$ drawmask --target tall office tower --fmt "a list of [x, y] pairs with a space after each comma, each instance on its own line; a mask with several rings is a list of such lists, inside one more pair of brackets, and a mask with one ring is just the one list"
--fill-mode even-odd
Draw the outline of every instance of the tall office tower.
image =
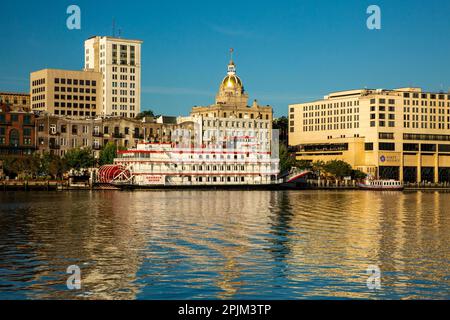
[[85, 41], [85, 69], [95, 71], [102, 73], [103, 81], [103, 89], [102, 114], [135, 118], [140, 112], [141, 103], [140, 99], [141, 89], [141, 47], [142, 41], [102, 36], [94, 36]]

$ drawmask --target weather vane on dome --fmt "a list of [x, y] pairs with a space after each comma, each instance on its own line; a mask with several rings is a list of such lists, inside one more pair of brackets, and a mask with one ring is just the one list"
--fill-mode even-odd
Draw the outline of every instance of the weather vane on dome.
[[233, 57], [234, 49], [232, 48], [230, 48], [230, 52], [231, 62], [233, 61]]

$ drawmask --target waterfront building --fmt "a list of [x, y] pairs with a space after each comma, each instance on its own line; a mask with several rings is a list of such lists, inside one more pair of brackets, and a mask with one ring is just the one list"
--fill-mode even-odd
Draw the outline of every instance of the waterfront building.
[[442, 93], [425, 92], [418, 88], [402, 88], [391, 90], [377, 90], [367, 89], [346, 91], [331, 93], [322, 100], [298, 104], [289, 105], [289, 145], [297, 150], [297, 159], [311, 161], [343, 160], [373, 177], [384, 179], [395, 179], [407, 182], [450, 182], [450, 93]]
[[165, 144], [138, 143], [137, 147], [124, 151], [120, 151], [114, 166], [102, 167], [99, 172], [99, 182], [138, 187], [164, 187], [231, 186], [252, 186], [265, 187], [279, 183], [278, 135], [274, 140], [272, 134], [272, 108], [268, 106], [259, 106], [256, 100], [250, 108], [247, 104], [248, 98], [241, 80], [236, 74], [235, 64], [232, 60], [228, 67], [228, 74], [221, 83], [215, 104], [205, 107], [193, 107], [190, 117], [179, 117], [170, 137], [170, 142]]
[[214, 104], [207, 106], [197, 106], [192, 109], [191, 116], [202, 116], [206, 118], [214, 118], [233, 119], [235, 120], [234, 124], [238, 127], [237, 123], [242, 124], [246, 124], [250, 126], [252, 122], [263, 121], [270, 123], [270, 130], [273, 117], [272, 106], [262, 106], [258, 104], [257, 100], [253, 101], [252, 106], [248, 106], [249, 95], [245, 92], [244, 86], [242, 81], [236, 72], [236, 66], [232, 58], [228, 66], [228, 67], [227, 75], [222, 81]]
[[165, 143], [170, 142], [172, 127], [174, 127], [174, 123], [164, 123], [156, 118], [151, 119], [147, 118], [142, 120], [120, 117], [105, 117], [103, 121], [103, 143], [106, 144], [112, 142], [119, 146], [126, 148], [135, 148], [139, 142], [158, 143]]
[[0, 154], [7, 155], [28, 155], [33, 153], [36, 147], [35, 138], [35, 117], [34, 113], [25, 111], [20, 107], [15, 107], [4, 104], [0, 104]]
[[102, 89], [102, 79], [101, 74], [97, 72], [50, 69], [44, 69], [30, 74], [31, 107], [33, 111], [46, 112], [58, 116], [78, 117], [82, 118], [87, 117], [93, 117], [101, 113]]
[[4, 103], [5, 104], [10, 105], [15, 108], [19, 108], [25, 111], [30, 111], [31, 109], [30, 98], [30, 94], [28, 93], [3, 92], [0, 92], [0, 103]]
[[70, 149], [79, 148], [92, 148], [94, 154], [97, 158], [103, 145], [102, 134], [102, 118], [97, 118], [83, 119], [63, 117], [45, 113], [40, 115], [36, 120], [38, 153], [49, 153], [63, 157]]
[[159, 119], [149, 119], [141, 120], [119, 117], [94, 117], [82, 119], [59, 116], [43, 113], [36, 120], [38, 150], [41, 154], [46, 152], [64, 157], [68, 150], [76, 148], [91, 148], [95, 157], [98, 158], [101, 150], [107, 143], [111, 142], [117, 145], [117, 147], [134, 148], [141, 141], [154, 142], [152, 143], [167, 142], [170, 140], [173, 124], [157, 122]]
[[90, 70], [102, 73], [102, 91], [103, 95], [101, 113], [104, 115], [109, 115], [133, 118], [137, 116], [140, 112], [141, 106], [141, 47], [143, 41], [103, 36], [94, 36], [85, 41], [85, 70]]

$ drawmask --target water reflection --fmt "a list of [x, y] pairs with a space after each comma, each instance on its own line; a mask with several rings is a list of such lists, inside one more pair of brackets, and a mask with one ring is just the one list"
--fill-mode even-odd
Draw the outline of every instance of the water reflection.
[[[0, 299], [187, 299], [192, 298], [247, 299], [358, 298], [450, 298], [450, 281], [450, 232], [449, 193], [393, 193], [308, 191], [302, 192], [164, 191], [156, 192], [0, 193]], [[82, 271], [82, 291], [69, 291], [66, 287], [68, 265], [79, 265]], [[372, 293], [366, 285], [368, 265], [378, 265], [382, 271], [382, 290]]]

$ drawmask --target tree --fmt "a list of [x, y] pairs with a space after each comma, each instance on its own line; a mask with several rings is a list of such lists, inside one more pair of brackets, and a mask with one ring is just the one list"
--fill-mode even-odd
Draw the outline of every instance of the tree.
[[100, 166], [101, 165], [113, 164], [114, 160], [117, 156], [117, 146], [112, 142], [108, 142], [103, 148], [100, 153], [99, 162]]
[[141, 120], [146, 117], [153, 117], [151, 118], [155, 117], [154, 112], [151, 110], [146, 110], [142, 112], [137, 115], [136, 118], [137, 120]]
[[311, 170], [313, 169], [313, 165], [312, 165], [311, 161], [305, 160], [297, 160], [296, 165], [299, 169], [307, 170]]
[[290, 153], [287, 148], [284, 144], [280, 144], [279, 154], [280, 162], [280, 169], [281, 173], [289, 171], [292, 167], [296, 167], [297, 165], [297, 161], [295, 157], [295, 154]]
[[45, 152], [40, 158], [40, 175], [47, 177], [56, 178], [62, 178], [63, 175], [65, 171], [66, 167], [65, 161], [60, 157], [56, 155]]
[[273, 122], [273, 129], [275, 130], [279, 130], [279, 136], [280, 144], [288, 145], [288, 135], [289, 121], [287, 117], [285, 116], [280, 117], [282, 118], [274, 119]]
[[331, 175], [340, 180], [344, 177], [351, 176], [351, 175], [353, 171], [351, 165], [343, 161], [339, 160], [334, 160], [327, 162], [324, 166], [324, 170]]
[[63, 158], [65, 162], [68, 170], [73, 169], [78, 171], [81, 169], [85, 169], [93, 167], [95, 162], [95, 159], [90, 148], [81, 149], [77, 147], [76, 149], [72, 149], [67, 152]]
[[351, 175], [354, 180], [362, 180], [366, 178], [367, 176], [368, 175], [363, 172], [359, 170], [352, 170], [352, 174]]

